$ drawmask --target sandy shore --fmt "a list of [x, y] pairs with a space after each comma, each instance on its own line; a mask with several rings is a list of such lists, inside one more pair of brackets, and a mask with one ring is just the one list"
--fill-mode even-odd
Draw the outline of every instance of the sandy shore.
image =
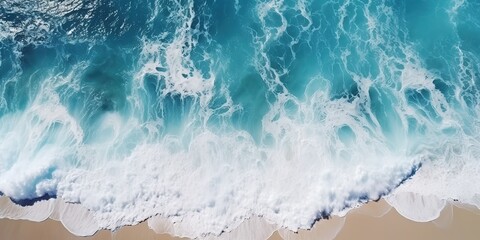
[[[468, 210], [451, 205], [447, 206], [437, 220], [430, 222], [422, 223], [414, 222], [403, 217], [383, 200], [379, 202], [373, 202], [351, 211], [343, 218], [335, 217], [327, 221], [319, 221], [312, 230], [295, 233], [282, 229], [274, 231], [269, 240], [292, 239], [318, 239], [335, 237], [335, 239], [472, 239], [477, 239], [480, 235], [480, 210]], [[115, 232], [103, 230], [90, 237], [77, 237], [66, 230], [62, 223], [51, 219], [41, 222], [36, 222], [21, 220], [0, 219], [0, 239], [16, 239], [21, 240], [34, 239], [38, 240], [59, 239], [105, 240], [150, 239], [183, 239], [172, 237], [166, 234], [157, 234], [149, 228], [146, 222], [133, 226], [124, 227]]]

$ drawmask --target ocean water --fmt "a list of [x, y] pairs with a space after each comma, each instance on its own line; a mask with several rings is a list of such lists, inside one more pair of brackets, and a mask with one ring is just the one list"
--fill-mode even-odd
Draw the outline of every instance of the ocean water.
[[318, 220], [365, 202], [408, 192], [444, 201], [455, 200], [480, 207], [480, 2], [473, 0], [421, 0], [417, 1], [373, 0], [324, 1], [319, 0], [4, 0], [0, 2], [0, 193], [23, 205], [54, 197], [89, 208], [101, 228], [112, 229], [142, 221], [155, 215], [190, 224], [192, 237], [228, 231], [251, 216], [261, 216], [271, 222], [292, 230], [308, 228]]

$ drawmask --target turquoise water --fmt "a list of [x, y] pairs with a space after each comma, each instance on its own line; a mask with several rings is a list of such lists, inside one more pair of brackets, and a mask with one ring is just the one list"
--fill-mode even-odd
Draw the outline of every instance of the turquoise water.
[[[138, 222], [157, 213], [174, 219], [210, 219], [194, 234], [218, 232], [251, 215], [261, 215], [292, 229], [309, 226], [324, 213], [333, 214], [347, 207], [388, 194], [406, 180], [412, 182], [412, 189], [432, 188], [430, 193], [442, 199], [456, 198], [476, 205], [479, 186], [464, 186], [460, 191], [451, 176], [463, 176], [464, 181], [474, 181], [464, 168], [477, 169], [480, 149], [478, 129], [480, 65], [480, 3], [474, 0], [456, 1], [359, 1], [261, 0], [251, 1], [144, 0], [46, 1], [4, 0], [0, 4], [0, 192], [19, 202], [54, 197], [83, 204], [95, 213], [102, 227], [111, 228]], [[433, 186], [415, 185], [416, 179], [428, 178], [429, 172], [446, 174]], [[300, 207], [295, 189], [300, 189], [307, 200]], [[424, 175], [414, 176], [420, 166], [430, 169]]]

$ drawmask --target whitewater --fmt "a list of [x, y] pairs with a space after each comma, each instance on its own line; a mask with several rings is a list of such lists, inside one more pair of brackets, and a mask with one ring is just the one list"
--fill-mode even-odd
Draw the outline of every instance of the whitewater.
[[84, 207], [97, 225], [74, 231], [79, 235], [89, 235], [100, 229], [115, 229], [157, 216], [189, 227], [182, 230], [185, 237], [205, 237], [230, 231], [247, 219], [259, 217], [290, 230], [308, 229], [317, 221], [333, 215], [343, 216], [348, 210], [366, 202], [384, 198], [404, 216], [417, 221], [429, 221], [436, 218], [446, 203], [455, 201], [480, 207], [480, 2], [473, 0], [416, 1], [370, 0], [327, 1], [319, 0], [91, 0], [2, 0], [0, 4], [0, 193], [26, 208], [52, 198]]

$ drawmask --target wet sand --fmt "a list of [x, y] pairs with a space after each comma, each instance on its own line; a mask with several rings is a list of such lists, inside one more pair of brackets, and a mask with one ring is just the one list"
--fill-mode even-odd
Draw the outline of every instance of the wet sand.
[[[273, 233], [269, 240], [281, 240], [282, 236], [288, 239], [320, 239], [324, 237], [333, 236], [337, 233], [335, 229], [340, 229], [335, 239], [343, 240], [352, 239], [467, 239], [480, 239], [480, 210], [467, 210], [451, 205], [444, 209], [439, 219], [431, 222], [419, 223], [406, 219], [399, 214], [384, 201], [376, 203], [371, 203], [349, 212], [345, 218], [334, 217], [330, 220], [317, 223], [313, 229], [308, 231], [303, 230], [295, 233], [282, 229]], [[20, 220], [0, 219], [0, 239], [11, 239], [26, 240], [30, 239], [43, 240], [51, 239], [86, 240], [101, 240], [156, 239], [160, 240], [175, 239], [183, 239], [172, 237], [166, 234], [157, 234], [150, 230], [145, 222], [135, 226], [124, 227], [115, 232], [103, 230], [90, 237], [78, 237], [73, 235], [64, 228], [61, 222], [48, 219], [42, 222], [35, 222]]]

